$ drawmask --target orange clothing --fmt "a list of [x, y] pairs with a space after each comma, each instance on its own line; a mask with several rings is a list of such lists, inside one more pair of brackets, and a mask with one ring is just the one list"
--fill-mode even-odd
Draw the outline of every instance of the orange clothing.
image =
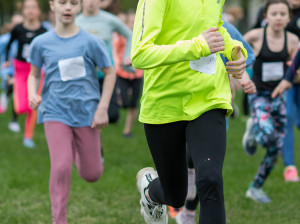
[[119, 76], [126, 79], [135, 79], [142, 78], [144, 74], [143, 70], [141, 70], [135, 69], [135, 74], [134, 72], [130, 72], [124, 69], [123, 64], [122, 62], [124, 57], [126, 46], [126, 39], [122, 36], [115, 33], [113, 37], [113, 57], [115, 65], [116, 73]]

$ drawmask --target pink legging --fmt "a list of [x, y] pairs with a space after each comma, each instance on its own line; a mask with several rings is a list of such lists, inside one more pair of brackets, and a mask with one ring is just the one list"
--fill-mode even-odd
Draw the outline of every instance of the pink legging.
[[49, 188], [52, 208], [53, 224], [67, 224], [67, 209], [70, 187], [72, 169], [74, 160], [80, 177], [89, 182], [95, 182], [100, 178], [103, 172], [101, 153], [100, 133], [98, 129], [93, 129], [89, 127], [74, 128], [66, 125], [60, 122], [51, 121], [49, 122], [45, 122], [44, 127], [50, 155], [51, 169]]
[[[27, 81], [30, 71], [30, 65], [29, 63], [17, 60], [14, 60], [15, 75], [14, 80], [15, 78], [13, 91], [14, 91], [13, 97], [14, 101], [14, 109], [17, 114], [27, 114], [27, 116], [25, 120], [25, 124], [24, 137], [27, 138], [32, 139], [33, 137], [35, 126], [36, 124], [37, 112], [30, 109], [29, 105], [28, 96], [27, 85]], [[43, 78], [42, 78], [40, 83], [40, 87], [38, 93], [40, 94], [42, 87]]]

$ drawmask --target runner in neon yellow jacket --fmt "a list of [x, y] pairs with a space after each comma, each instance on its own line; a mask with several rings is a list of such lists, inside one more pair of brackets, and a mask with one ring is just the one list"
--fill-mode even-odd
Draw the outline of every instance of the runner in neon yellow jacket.
[[[222, 26], [221, 16], [224, 0], [140, 0], [138, 5], [134, 28], [131, 54], [133, 66], [145, 70], [145, 79], [139, 120], [144, 123], [145, 132], [148, 144], [157, 172], [152, 168], [144, 168], [137, 173], [137, 186], [141, 196], [141, 212], [147, 224], [168, 224], [166, 205], [178, 208], [183, 206], [187, 195], [187, 176], [186, 145], [194, 163], [196, 175], [197, 190], [200, 198], [201, 208], [199, 223], [204, 224], [226, 224], [222, 171], [226, 148], [226, 132], [225, 115], [232, 113], [230, 87], [226, 67], [233, 78], [241, 78], [246, 66], [245, 60], [247, 53], [240, 42], [232, 40], [227, 32]], [[231, 60], [225, 67], [219, 55], [220, 51]]]
[[[145, 70], [145, 80], [143, 94], [141, 101], [141, 110], [139, 120], [144, 123], [155, 124], [160, 124], [183, 120], [192, 120], [198, 117], [205, 112], [212, 109], [219, 108], [227, 109], [227, 116], [232, 112], [230, 87], [226, 70], [218, 53], [216, 57], [216, 64], [210, 69], [203, 69], [204, 73], [191, 69], [191, 64], [196, 63], [196, 68], [198, 62], [189, 62], [211, 55], [209, 47], [201, 33], [211, 27], [219, 27], [219, 31], [224, 39], [225, 45], [225, 49], [222, 53], [231, 60], [231, 54], [234, 47], [241, 46], [244, 57], [247, 58], [247, 53], [240, 42], [231, 39], [225, 28], [223, 28], [221, 19], [224, 0], [140, 0], [138, 6], [134, 29], [131, 56], [134, 67]], [[214, 56], [208, 60], [214, 60]], [[211, 74], [205, 74], [206, 71]]]

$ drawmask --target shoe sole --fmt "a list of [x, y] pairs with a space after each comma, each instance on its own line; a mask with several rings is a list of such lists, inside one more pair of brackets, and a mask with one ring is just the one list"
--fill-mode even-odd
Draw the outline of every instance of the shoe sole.
[[286, 180], [284, 181], [288, 183], [289, 182], [299, 182], [299, 178], [297, 179], [292, 179]]
[[266, 202], [260, 201], [253, 197], [251, 193], [247, 190], [246, 194], [246, 198], [252, 199], [254, 201], [258, 203], [265, 204], [267, 204], [271, 202], [271, 200], [268, 202]]

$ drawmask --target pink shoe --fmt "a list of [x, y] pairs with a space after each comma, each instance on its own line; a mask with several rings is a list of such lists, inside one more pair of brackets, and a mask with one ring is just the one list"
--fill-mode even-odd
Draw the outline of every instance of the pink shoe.
[[294, 166], [287, 166], [284, 171], [284, 177], [286, 182], [298, 182], [299, 180], [298, 172], [296, 167]]
[[0, 105], [0, 114], [1, 114], [5, 113], [5, 109]]

